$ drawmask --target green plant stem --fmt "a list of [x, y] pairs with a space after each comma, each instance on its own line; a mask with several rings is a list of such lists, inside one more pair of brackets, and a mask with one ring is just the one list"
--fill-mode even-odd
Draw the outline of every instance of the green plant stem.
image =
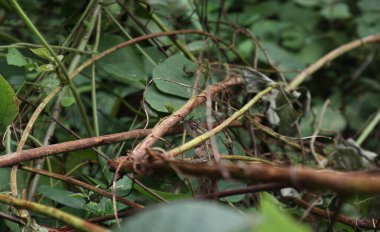
[[[74, 96], [78, 106], [79, 110], [84, 121], [85, 126], [89, 134], [93, 136], [93, 132], [88, 119], [83, 102], [82, 101], [79, 94], [76, 89], [75, 86], [71, 80], [65, 66], [61, 61], [56, 53], [44, 38], [25, 13], [21, 7], [16, 0], [10, 0], [12, 4], [20, 16], [23, 20], [49, 52], [62, 72], [64, 78], [60, 78], [62, 83], [67, 82], [68, 85]], [[19, 147], [22, 149], [26, 141], [20, 140]], [[58, 77], [60, 77], [59, 70], [58, 73]], [[23, 136], [25, 140], [27, 136]]]
[[[96, 63], [92, 64], [91, 75], [91, 94], [92, 106], [93, 122], [95, 134], [97, 136], [99, 136], [99, 130], [98, 115], [97, 108], [96, 89], [96, 69], [95, 64]], [[96, 34], [93, 52], [96, 53], [98, 49], [100, 39], [101, 27], [101, 19], [102, 17], [101, 10], [98, 15], [97, 25], [96, 30]]]
[[369, 124], [368, 124], [359, 137], [356, 141], [356, 143], [360, 146], [365, 140], [379, 122], [380, 120], [380, 110], [379, 110]]
[[86, 221], [82, 219], [52, 207], [47, 206], [43, 205], [33, 202], [9, 196], [0, 192], [0, 202], [17, 207], [27, 209], [40, 214], [52, 217], [82, 231], [95, 232], [106, 232], [107, 229]]
[[165, 153], [165, 156], [169, 157], [173, 157], [177, 156], [190, 149], [195, 147], [200, 144], [201, 144], [210, 138], [224, 129], [231, 123], [235, 120], [239, 118], [242, 114], [249, 110], [252, 106], [264, 96], [269, 93], [275, 88], [279, 86], [279, 84], [275, 84], [273, 85], [268, 87], [262, 91], [260, 92], [245, 105], [239, 110], [237, 111], [219, 125], [216, 127], [199, 136], [184, 144]]
[[[45, 46], [36, 44], [28, 43], [14, 43], [12, 44], [6, 45], [2, 45], [0, 46], [0, 50], [12, 48], [41, 48]], [[66, 51], [70, 51], [79, 53], [88, 55], [92, 54], [91, 52], [77, 49], [68, 47], [52, 45], [50, 45], [52, 48], [65, 50]]]

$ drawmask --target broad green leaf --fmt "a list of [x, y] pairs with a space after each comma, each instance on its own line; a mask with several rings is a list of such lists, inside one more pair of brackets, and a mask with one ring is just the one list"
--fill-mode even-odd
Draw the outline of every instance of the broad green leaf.
[[170, 95], [162, 92], [158, 90], [156, 86], [154, 84], [148, 88], [145, 93], [145, 101], [155, 110], [166, 113], [171, 113], [169, 109], [176, 110], [186, 103], [185, 99]]
[[181, 54], [177, 54], [167, 59], [162, 63], [156, 66], [153, 70], [153, 74], [154, 82], [160, 91], [180, 97], [186, 98], [190, 98], [193, 90], [192, 86], [193, 87], [196, 76], [195, 76], [197, 65], [187, 59]]
[[257, 227], [259, 227], [254, 231], [261, 232], [286, 231], [287, 232], [306, 232], [311, 231], [310, 229], [291, 218], [286, 212], [281, 210], [273, 201], [272, 197], [268, 194], [264, 193], [262, 196], [260, 204], [260, 210], [262, 219]]
[[[327, 108], [323, 117], [323, 120], [320, 127], [320, 134], [322, 134], [327, 135], [336, 133], [341, 131], [345, 129], [347, 124], [346, 119], [345, 119], [340, 111], [330, 108], [332, 107], [327, 107]], [[315, 118], [310, 114], [309, 114], [304, 118], [302, 119], [301, 124], [301, 128], [302, 136], [311, 136], [313, 133], [315, 129], [317, 124], [316, 124], [320, 119], [322, 109], [323, 105], [319, 105], [319, 106], [313, 108], [313, 110], [316, 116], [316, 118]]]
[[55, 201], [66, 206], [78, 209], [84, 209], [85, 205], [85, 200], [83, 199], [79, 199], [73, 196], [74, 193], [66, 190], [60, 189], [55, 187], [55, 188], [45, 185], [43, 185], [38, 188], [38, 192], [54, 201]]
[[336, 3], [338, 4], [326, 5], [321, 11], [321, 15], [330, 20], [339, 19], [346, 19], [352, 16], [351, 15], [351, 14], [347, 5], [348, 4], [342, 3]]
[[[306, 66], [305, 65], [296, 55], [280, 47], [273, 43], [264, 43], [264, 47], [267, 51], [275, 66], [276, 65], [279, 69], [290, 70], [297, 70], [301, 69]], [[267, 61], [266, 60], [265, 56], [261, 53], [260, 54], [260, 60], [265, 61]]]
[[28, 63], [25, 57], [15, 48], [9, 48], [6, 56], [8, 65], [12, 65], [20, 67], [26, 66], [24, 65], [28, 64]]
[[[156, 86], [154, 84], [148, 88], [145, 93], [145, 100], [154, 110], [165, 113], [172, 113], [177, 110], [185, 104], [188, 101], [184, 99], [179, 97], [167, 94], [158, 90]], [[198, 107], [190, 113], [189, 118], [197, 119], [200, 118], [204, 118], [205, 116], [205, 106], [203, 105]]]
[[[345, 119], [340, 111], [327, 107], [325, 114], [323, 118], [324, 119], [321, 125], [321, 130], [326, 131], [335, 132], [339, 132], [345, 129], [347, 122], [346, 124], [346, 119]], [[322, 106], [316, 108], [318, 118], [322, 110]]]
[[[362, 11], [380, 11], [380, 0], [360, 0], [362, 1], [358, 1], [357, 5]], [[378, 13], [380, 12], [376, 12]]]
[[[145, 72], [144, 62], [141, 53], [133, 46], [128, 46], [128, 47], [120, 49], [106, 56], [97, 62], [99, 70], [104, 78], [110, 79], [110, 77], [122, 82], [126, 81], [143, 82], [147, 81], [147, 75]], [[123, 37], [114, 35], [102, 36], [100, 40], [99, 50], [103, 51], [120, 43], [126, 41]]]
[[212, 202], [200, 201], [180, 201], [172, 203], [159, 205], [151, 208], [147, 208], [142, 212], [135, 216], [129, 217], [118, 231], [127, 231], [132, 232], [136, 231], [141, 232], [172, 232], [176, 231], [187, 232], [221, 232], [244, 231], [253, 231], [253, 223], [251, 219], [230, 208]]
[[34, 54], [38, 56], [47, 60], [51, 60], [51, 57], [49, 51], [45, 48], [36, 48], [34, 49], [30, 49]]
[[16, 117], [18, 113], [18, 105], [17, 98], [14, 91], [13, 90], [9, 84], [3, 77], [0, 73], [0, 134], [3, 134], [9, 124], [11, 124]]

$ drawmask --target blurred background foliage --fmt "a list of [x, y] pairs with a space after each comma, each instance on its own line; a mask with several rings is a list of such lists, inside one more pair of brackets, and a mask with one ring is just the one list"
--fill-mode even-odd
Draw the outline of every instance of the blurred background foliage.
[[[330, 51], [345, 43], [380, 32], [380, 0], [294, 0], [220, 1], [152, 0], [141, 3], [137, 1], [120, 1], [129, 11], [113, 0], [103, 0], [102, 5], [102, 19], [99, 34], [99, 43], [96, 47], [94, 32], [81, 57], [82, 62], [90, 58], [93, 48], [100, 52], [119, 43], [150, 32], [161, 32], [163, 24], [168, 30], [195, 29], [206, 31], [217, 35], [232, 46], [221, 48], [212, 43], [205, 42], [204, 37], [192, 35], [161, 38], [122, 49], [96, 62], [98, 115], [100, 134], [114, 133], [143, 127], [145, 123], [142, 101], [143, 92], [150, 79], [162, 77], [190, 85], [186, 74], [195, 72], [196, 65], [183, 56], [171, 39], [177, 39], [195, 56], [209, 61], [249, 66], [253, 64], [258, 53], [258, 69], [277, 81], [278, 76], [267, 61], [264, 52], [256, 47], [259, 42], [274, 64], [289, 82], [303, 69]], [[321, 127], [321, 133], [336, 138], [332, 145], [341, 146], [345, 139], [358, 137], [371, 119], [379, 110], [380, 87], [379, 45], [366, 45], [352, 51], [331, 62], [304, 82], [301, 88], [311, 92], [311, 112], [301, 120], [302, 136], [312, 135], [325, 100], [331, 99]], [[49, 68], [49, 57], [26, 48], [31, 46], [24, 43], [39, 44], [37, 38], [25, 25], [7, 0], [0, 0], [0, 72], [13, 88], [17, 95], [37, 104], [60, 82]], [[49, 1], [39, 0], [32, 1], [20, 0], [20, 4], [32, 21], [51, 45], [77, 48], [84, 35], [77, 31], [67, 44], [67, 39], [90, 1], [53, 0]], [[190, 96], [189, 90], [157, 80], [144, 93], [152, 125], [169, 113], [183, 105]], [[71, 170], [75, 175], [91, 183], [106, 186], [112, 178], [109, 173], [99, 173], [93, 165], [97, 163], [96, 153], [87, 150], [52, 159], [53, 170], [65, 173]], [[74, 213], [73, 208], [80, 209], [76, 214], [98, 215], [112, 212], [109, 199], [102, 199], [96, 208], [83, 207], [83, 199], [75, 201], [58, 197], [57, 191], [66, 191], [71, 188], [60, 183], [61, 190], [48, 187], [49, 179], [43, 177], [39, 193], [63, 205]], [[66, 90], [60, 104], [64, 107], [62, 117], [66, 125], [82, 134], [86, 134], [71, 92]], [[74, 81], [89, 112], [91, 105], [91, 69], [86, 69]], [[169, 198], [177, 177], [166, 177], [158, 181], [144, 180], [151, 187], [161, 191], [163, 196]], [[363, 148], [380, 153], [380, 131], [378, 126], [364, 142]], [[372, 211], [370, 206], [354, 207], [355, 201], [342, 210], [352, 216], [367, 217]], [[104, 152], [113, 156], [119, 155], [124, 147], [131, 149], [136, 142], [132, 142], [104, 148]], [[51, 143], [61, 142], [76, 139], [58, 127]], [[150, 203], [149, 194], [140, 189], [128, 198]], [[68, 65], [76, 52], [61, 48], [60, 53]], [[40, 117], [35, 128], [45, 128], [47, 117]], [[34, 110], [22, 104], [20, 111], [24, 117]], [[37, 140], [43, 137], [45, 130], [34, 129], [33, 135]], [[87, 19], [81, 25], [82, 29], [89, 26], [91, 20]], [[355, 170], [353, 162], [341, 168]], [[131, 180], [123, 179], [124, 185], [132, 188]], [[7, 186], [8, 179], [0, 180], [1, 186]], [[204, 109], [199, 109], [193, 116], [204, 114]], [[136, 24], [131, 15], [137, 18], [143, 27]], [[27, 147], [36, 146], [37, 142], [30, 142]], [[178, 144], [181, 138], [177, 137], [173, 138]], [[293, 214], [301, 214], [295, 209]], [[48, 204], [45, 197], [43, 203]]]

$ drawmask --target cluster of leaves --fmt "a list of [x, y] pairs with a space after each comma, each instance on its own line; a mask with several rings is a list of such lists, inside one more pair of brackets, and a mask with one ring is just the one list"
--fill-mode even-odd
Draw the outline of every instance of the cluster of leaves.
[[[228, 71], [215, 71], [207, 69], [215, 64], [227, 63], [249, 66], [253, 64], [273, 79], [280, 79], [272, 67], [277, 67], [287, 81], [291, 81], [298, 72], [339, 45], [380, 31], [380, 0], [345, 1], [325, 0], [306, 0], [284, 1], [272, 0], [240, 1], [207, 1], [201, 0], [161, 1], [149, 0], [148, 4], [132, 1], [101, 1], [101, 15], [88, 6], [98, 1], [23, 1], [19, 3], [50, 45], [57, 45], [55, 49], [70, 72], [94, 55], [120, 43], [148, 33], [179, 29], [194, 29], [207, 31], [218, 36], [232, 46], [217, 44], [198, 35], [192, 35], [158, 38], [120, 49], [98, 60], [93, 67], [85, 69], [73, 81], [84, 103], [87, 113], [97, 129], [94, 135], [114, 133], [142, 128], [147, 122], [150, 127], [185, 104], [194, 92], [194, 83], [201, 68], [199, 88], [224, 80]], [[370, 117], [377, 112], [380, 89], [378, 67], [373, 64], [379, 61], [377, 46], [367, 46], [345, 55], [318, 72], [298, 90], [305, 101], [284, 93], [264, 99], [265, 109], [253, 109], [251, 113], [266, 112], [268, 125], [275, 125], [280, 133], [296, 136], [295, 130], [286, 130], [299, 122], [301, 136], [312, 136], [317, 126], [321, 134], [336, 138], [336, 143], [319, 144], [319, 150], [328, 156], [335, 168], [355, 170], [369, 167], [376, 155], [366, 150], [380, 151], [378, 130], [364, 142], [365, 151], [353, 138], [361, 134]], [[31, 105], [38, 105], [53, 89], [66, 84], [62, 79], [56, 61], [19, 17], [12, 5], [5, 1], [0, 2], [0, 45], [0, 70], [0, 134], [4, 136], [3, 154], [14, 151], [20, 134], [34, 109]], [[285, 199], [282, 203], [268, 193], [255, 196], [248, 194], [223, 198], [220, 202], [235, 206], [249, 216], [243, 216], [235, 210], [216, 204], [206, 204], [188, 200], [168, 205], [160, 204], [151, 209], [126, 219], [124, 230], [161, 231], [179, 230], [184, 231], [249, 231], [310, 231], [305, 226], [289, 220], [289, 215], [279, 209], [287, 207], [292, 215], [301, 217], [304, 211]], [[86, 218], [113, 214], [112, 199], [42, 176], [34, 198], [44, 204], [56, 207], [79, 217]], [[145, 189], [126, 176], [117, 181], [117, 194], [146, 206], [163, 201], [172, 201], [192, 198], [192, 192], [185, 176], [168, 175], [157, 177], [140, 177], [139, 181], [150, 188]], [[114, 176], [108, 171], [105, 161], [92, 150], [86, 149], [48, 158], [44, 168], [56, 173], [69, 175], [108, 190]], [[71, 89], [65, 88], [60, 92], [59, 103], [63, 109], [59, 119], [83, 137], [90, 136], [83, 125], [77, 102]], [[367, 200], [362, 195], [343, 204], [341, 212], [352, 217], [378, 217], [375, 209], [378, 199]], [[223, 136], [218, 137], [220, 153], [245, 154], [252, 145], [246, 129], [234, 129], [230, 147], [226, 145]], [[238, 108], [251, 96], [248, 80], [246, 89], [231, 97], [221, 96], [216, 103], [220, 116], [227, 117], [233, 107]], [[259, 153], [290, 153], [289, 157], [275, 156], [272, 160], [300, 162], [299, 153], [285, 146], [279, 148], [273, 141], [268, 143], [265, 136], [258, 136]], [[26, 148], [41, 146], [49, 121], [49, 116], [40, 115]], [[135, 141], [127, 141], [122, 144], [103, 147], [102, 152], [114, 159], [137, 145]], [[63, 128], [57, 127], [51, 141], [57, 143], [77, 139]], [[9, 168], [0, 168], [1, 192], [9, 191]], [[165, 148], [181, 144], [181, 136], [171, 136], [156, 145]], [[32, 176], [25, 172], [19, 172], [19, 188], [30, 187]], [[38, 223], [48, 226], [62, 226], [57, 221], [32, 214]], [[218, 190], [247, 186], [246, 183], [220, 181]], [[187, 117], [204, 120], [205, 107], [198, 107]], [[12, 222], [0, 221], [0, 231], [20, 229]], [[323, 200], [322, 206], [328, 207], [335, 194], [328, 192], [321, 195]], [[336, 231], [355, 231], [339, 222], [335, 227]], [[117, 203], [116, 210], [129, 209], [124, 205]], [[331, 103], [324, 109], [323, 103], [328, 97]], [[1, 211], [9, 213], [9, 209], [2, 203]], [[298, 108], [287, 102], [300, 101]], [[321, 223], [322, 231], [329, 223]], [[52, 113], [53, 103], [46, 110]], [[113, 220], [104, 224], [113, 227]], [[85, 35], [87, 30], [93, 31], [90, 36]], [[200, 57], [196, 64], [194, 56]], [[28, 101], [18, 100], [17, 96]]]

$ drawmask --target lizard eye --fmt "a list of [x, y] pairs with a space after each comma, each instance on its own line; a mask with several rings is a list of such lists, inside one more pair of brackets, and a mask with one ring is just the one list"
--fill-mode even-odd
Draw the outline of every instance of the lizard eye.
[[198, 127], [198, 123], [194, 122], [191, 122], [189, 125], [189, 126], [192, 130], [196, 130]]

